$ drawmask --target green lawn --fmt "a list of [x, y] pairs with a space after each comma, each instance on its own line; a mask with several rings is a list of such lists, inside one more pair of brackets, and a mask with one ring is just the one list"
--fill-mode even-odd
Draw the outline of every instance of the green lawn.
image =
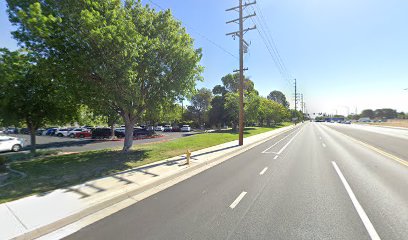
[[[25, 173], [28, 177], [19, 179], [15, 176], [11, 177], [11, 184], [0, 188], [0, 203], [11, 201], [23, 197], [73, 185], [128, 169], [184, 154], [187, 149], [193, 151], [235, 140], [238, 138], [238, 134], [231, 131], [219, 131], [219, 132], [199, 134], [166, 142], [138, 145], [134, 146], [131, 152], [127, 153], [123, 153], [118, 150], [106, 150], [85, 152], [76, 154], [55, 156], [38, 156], [30, 161], [18, 161], [18, 158], [10, 164], [12, 168]], [[279, 126], [268, 128], [245, 128], [245, 137], [263, 133], [277, 128], [290, 125], [286, 123]]]

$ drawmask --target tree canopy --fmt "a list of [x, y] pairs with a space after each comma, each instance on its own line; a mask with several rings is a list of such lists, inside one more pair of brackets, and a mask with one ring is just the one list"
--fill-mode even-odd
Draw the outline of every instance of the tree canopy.
[[267, 98], [280, 104], [287, 108], [289, 108], [289, 103], [286, 99], [286, 96], [280, 91], [275, 90], [275, 91], [270, 92], [270, 93], [267, 97]]
[[31, 146], [32, 152], [35, 152], [36, 145], [35, 140], [36, 130], [48, 123], [65, 123], [71, 121], [76, 115], [78, 109], [76, 99], [71, 96], [62, 83], [58, 81], [58, 78], [53, 78], [47, 68], [48, 63], [43, 59], [35, 59], [25, 52], [17, 51], [12, 52], [5, 49], [0, 49], [0, 119], [7, 125], [18, 125], [23, 122], [30, 129], [31, 137]]
[[[123, 2], [119, 0], [92, 0], [64, 1], [50, 0], [37, 2], [30, 0], [8, 0], [10, 20], [19, 27], [13, 34], [23, 46], [48, 59], [52, 59], [57, 65], [62, 76], [79, 90], [83, 99], [90, 105], [96, 101], [104, 104], [117, 111], [122, 117], [126, 126], [126, 137], [123, 150], [128, 151], [132, 145], [133, 126], [137, 121], [141, 120], [146, 111], [151, 107], [174, 101], [180, 96], [189, 95], [194, 90], [196, 81], [201, 79], [200, 74], [203, 68], [198, 64], [201, 58], [201, 49], [194, 49], [193, 40], [186, 32], [179, 21], [175, 20], [169, 10], [157, 12], [148, 6], [142, 5], [141, 1], [127, 0]], [[90, 89], [83, 92], [83, 88]]]

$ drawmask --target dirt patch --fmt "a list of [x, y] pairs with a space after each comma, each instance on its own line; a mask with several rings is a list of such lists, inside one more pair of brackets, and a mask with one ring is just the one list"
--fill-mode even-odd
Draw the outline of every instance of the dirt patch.
[[398, 121], [396, 120], [392, 120], [394, 121], [390, 121], [381, 123], [374, 123], [375, 125], [384, 126], [397, 127], [408, 128], [408, 120], [402, 120]]

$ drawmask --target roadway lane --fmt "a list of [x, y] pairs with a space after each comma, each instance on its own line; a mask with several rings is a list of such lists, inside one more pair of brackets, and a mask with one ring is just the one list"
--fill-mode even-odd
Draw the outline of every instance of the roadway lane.
[[392, 154], [398, 157], [403, 159], [408, 160], [408, 130], [400, 129], [396, 129], [380, 127], [360, 125], [356, 124], [348, 125], [334, 123], [319, 123], [345, 134], [358, 140], [368, 144], [382, 150]]
[[[385, 239], [401, 239], [408, 234], [406, 226], [408, 211], [408, 171], [406, 167], [371, 150], [351, 143], [342, 135], [319, 124], [308, 124], [284, 134], [163, 191], [158, 193], [112, 215], [82, 229], [66, 239], [366, 239], [375, 238], [376, 234]], [[348, 191], [338, 172], [343, 175], [350, 187]], [[359, 213], [355, 204], [361, 204]], [[355, 196], [354, 202], [350, 194]]]

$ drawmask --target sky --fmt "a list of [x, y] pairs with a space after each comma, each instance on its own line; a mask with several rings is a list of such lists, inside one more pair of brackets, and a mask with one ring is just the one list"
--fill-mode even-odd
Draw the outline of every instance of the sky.
[[[303, 93], [308, 113], [346, 114], [365, 109], [389, 108], [408, 112], [408, 87], [408, 33], [406, 24], [408, 23], [408, 1], [399, 0], [257, 0], [257, 18], [263, 15], [282, 59], [291, 77], [297, 79], [299, 93]], [[153, 2], [163, 8], [170, 9], [175, 17], [181, 21], [195, 41], [195, 47], [204, 49], [201, 64], [205, 69], [203, 73], [204, 81], [199, 83], [197, 87], [206, 87], [212, 89], [215, 85], [220, 84], [223, 76], [238, 68], [238, 41], [224, 34], [238, 30], [238, 25], [224, 23], [238, 17], [236, 11], [228, 12], [224, 10], [238, 5], [238, 0], [154, 0]], [[245, 66], [249, 70], [245, 73], [255, 83], [255, 87], [262, 96], [267, 96], [270, 91], [277, 90], [284, 92], [293, 107], [294, 92], [293, 81], [282, 77], [257, 30], [246, 33], [245, 38], [251, 44], [245, 58]], [[13, 29], [7, 18], [5, 0], [0, 0], [0, 47], [17, 49], [17, 44], [9, 32]], [[244, 25], [251, 28], [254, 24], [248, 19]], [[147, 0], [142, 0], [158, 10], [160, 8]]]

